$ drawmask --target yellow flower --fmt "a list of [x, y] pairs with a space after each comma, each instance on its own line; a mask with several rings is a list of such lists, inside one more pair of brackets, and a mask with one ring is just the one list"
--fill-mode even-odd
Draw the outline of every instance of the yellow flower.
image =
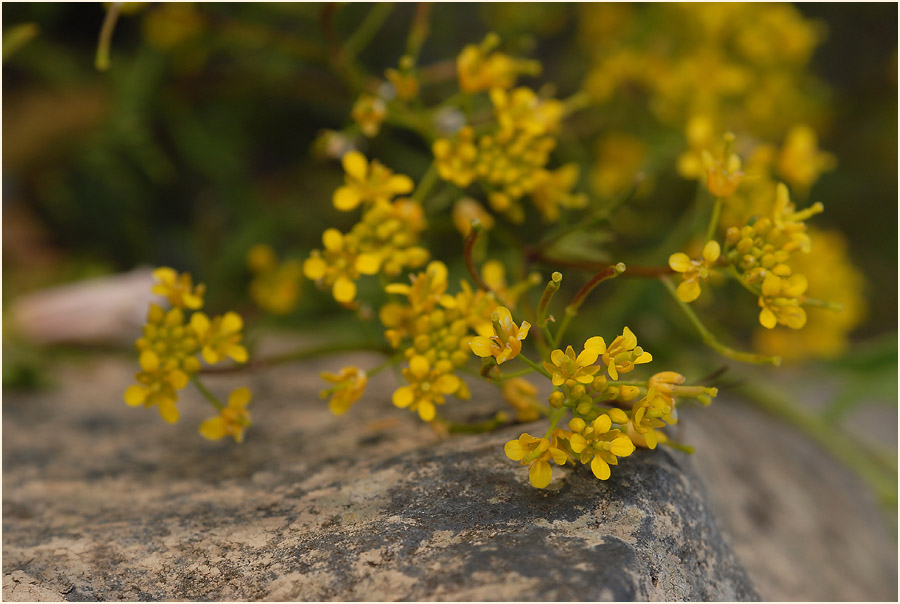
[[250, 402], [252, 396], [250, 390], [244, 386], [235, 390], [230, 394], [227, 406], [221, 410], [219, 415], [205, 420], [201, 425], [199, 431], [204, 438], [211, 440], [218, 440], [226, 436], [232, 436], [237, 443], [243, 442], [245, 429], [251, 425], [251, 415], [245, 408]]
[[744, 175], [741, 171], [741, 161], [738, 155], [728, 150], [730, 141], [726, 133], [726, 148], [721, 156], [715, 157], [705, 149], [701, 154], [701, 159], [706, 171], [706, 185], [711, 194], [720, 198], [726, 198], [734, 194], [743, 179]]
[[762, 353], [782, 356], [783, 360], [800, 360], [808, 357], [835, 358], [847, 348], [848, 335], [862, 320], [866, 313], [866, 284], [861, 272], [852, 263], [847, 253], [847, 241], [839, 231], [818, 231], [811, 228], [809, 233], [814, 253], [797, 255], [792, 261], [794, 269], [808, 277], [810, 296], [840, 304], [842, 309], [839, 313], [830, 309], [807, 307], [808, 324], [800, 331], [787, 328], [759, 329], [754, 338], [755, 345]]
[[387, 112], [387, 108], [385, 102], [381, 98], [368, 94], [361, 94], [355, 102], [351, 111], [351, 117], [359, 126], [364, 135], [371, 138], [378, 134], [380, 127], [386, 116]]
[[265, 311], [275, 314], [282, 315], [290, 313], [296, 306], [300, 293], [300, 279], [302, 275], [302, 266], [297, 260], [289, 260], [279, 264], [276, 254], [271, 247], [263, 244], [256, 244], [247, 252], [247, 265], [256, 275], [250, 284], [250, 294], [256, 304]]
[[444, 138], [438, 139], [433, 143], [432, 148], [438, 172], [441, 178], [462, 188], [468, 187], [476, 177], [476, 162], [478, 158], [478, 148], [474, 141], [474, 130], [467, 126], [460, 129], [453, 140]]
[[495, 335], [488, 337], [477, 336], [469, 341], [469, 345], [474, 354], [483, 358], [491, 356], [495, 358], [498, 365], [517, 356], [521, 352], [522, 342], [527, 336], [531, 324], [524, 320], [519, 327], [514, 323], [509, 309], [503, 306], [498, 306], [492, 313], [492, 319]]
[[159, 305], [151, 304], [146, 323], [143, 328], [143, 336], [134, 343], [138, 351], [141, 370], [135, 377], [138, 384], [128, 387], [124, 396], [126, 403], [131, 406], [157, 406], [163, 419], [171, 424], [177, 422], [179, 414], [175, 404], [178, 398], [177, 392], [188, 384], [190, 376], [201, 368], [196, 355], [199, 349], [199, 343], [193, 328], [186, 324], [183, 309], [176, 307], [165, 312]]
[[644, 364], [652, 361], [652, 355], [638, 346], [636, 337], [627, 326], [623, 329], [623, 334], [614, 339], [607, 349], [604, 338], [595, 336], [589, 339], [585, 344], [585, 350], [590, 349], [602, 358], [602, 362], [607, 365], [607, 370], [612, 380], [618, 380], [618, 374], [632, 372], [636, 364]]
[[324, 398], [330, 395], [329, 408], [334, 415], [341, 415], [346, 413], [349, 409], [363, 394], [367, 384], [367, 376], [366, 372], [356, 367], [350, 367], [342, 368], [339, 374], [334, 374], [323, 372], [320, 375], [323, 379], [337, 385], [331, 388], [320, 392], [320, 396]]
[[655, 449], [662, 433], [655, 430], [667, 425], [660, 417], [665, 413], [665, 409], [660, 407], [653, 407], [651, 398], [645, 397], [633, 406], [631, 421], [628, 425], [628, 435], [634, 444], [651, 449]]
[[514, 85], [519, 74], [537, 75], [541, 71], [539, 62], [512, 58], [506, 54], [493, 50], [499, 45], [500, 39], [495, 33], [489, 33], [480, 45], [466, 45], [457, 58], [457, 69], [460, 87], [464, 92], [475, 93], [495, 88], [508, 88]]
[[592, 471], [599, 480], [607, 480], [610, 476], [610, 465], [617, 465], [617, 458], [630, 456], [636, 448], [629, 437], [617, 429], [611, 429], [612, 423], [610, 415], [601, 414], [588, 426], [584, 420], [575, 417], [570, 421], [569, 426], [573, 433], [569, 438], [569, 443], [572, 450], [579, 458], [580, 462], [584, 464], [590, 463]]
[[697, 299], [701, 292], [700, 281], [709, 278], [710, 271], [719, 258], [721, 251], [720, 245], [712, 239], [704, 246], [701, 259], [693, 260], [686, 254], [681, 252], [672, 254], [669, 258], [669, 266], [675, 271], [681, 273], [684, 280], [679, 285], [677, 289], [677, 296], [685, 302], [691, 302]]
[[195, 333], [202, 349], [201, 354], [208, 364], [215, 364], [229, 358], [239, 363], [245, 363], [248, 358], [247, 350], [240, 342], [242, 338], [243, 321], [239, 314], [232, 312], [228, 312], [211, 320], [202, 312], [196, 312], [191, 317], [190, 324]]
[[565, 107], [563, 103], [557, 100], [540, 98], [534, 91], [526, 87], [519, 87], [509, 92], [502, 88], [495, 88], [491, 90], [490, 95], [496, 117], [501, 127], [501, 131], [511, 131], [520, 130], [533, 137], [556, 133], [559, 129], [562, 119], [565, 115]]
[[444, 404], [444, 395], [455, 394], [462, 389], [463, 383], [452, 371], [453, 365], [449, 360], [440, 360], [432, 366], [424, 356], [416, 355], [409, 360], [409, 368], [403, 369], [403, 374], [411, 384], [398, 388], [394, 393], [392, 399], [395, 406], [417, 411], [422, 420], [430, 422], [435, 418], [436, 412], [435, 404]]
[[583, 351], [576, 356], [573, 346], [568, 346], [564, 353], [560, 348], [551, 352], [551, 362], [544, 362], [544, 368], [551, 373], [553, 386], [560, 386], [564, 384], [572, 387], [578, 384], [589, 384], [593, 382], [594, 376], [602, 367], [593, 365], [599, 356], [598, 351], [590, 345], [593, 338], [586, 342]]
[[577, 164], [572, 163], [563, 166], [554, 171], [542, 170], [538, 172], [538, 177], [531, 195], [532, 200], [546, 222], [556, 222], [560, 216], [560, 208], [575, 209], [581, 209], [587, 206], [587, 196], [582, 193], [574, 193], [573, 189], [577, 184], [579, 176], [579, 168]]
[[393, 87], [397, 98], [404, 101], [412, 99], [418, 95], [419, 89], [419, 83], [415, 74], [412, 70], [413, 66], [413, 62], [412, 58], [408, 56], [403, 56], [400, 61], [399, 70], [390, 68], [386, 70], [385, 75]]
[[801, 305], [800, 299], [806, 291], [808, 284], [806, 277], [799, 274], [795, 274], [785, 280], [769, 272], [762, 284], [760, 297], [758, 302], [761, 309], [759, 319], [761, 325], [769, 329], [774, 328], [776, 324], [781, 324], [793, 329], [801, 329], [806, 323], [807, 317], [806, 312]]
[[779, 176], [785, 180], [796, 190], [806, 191], [816, 182], [822, 173], [833, 169], [837, 163], [835, 157], [829, 153], [818, 150], [816, 132], [806, 125], [796, 125], [789, 130], [786, 136], [784, 144], [778, 158], [777, 168]]
[[502, 396], [509, 405], [515, 409], [516, 413], [516, 419], [521, 422], [527, 422], [536, 420], [541, 417], [540, 404], [536, 401], [537, 388], [530, 382], [521, 378], [514, 378], [504, 381], [502, 387]]
[[552, 469], [549, 463], [551, 459], [558, 465], [564, 465], [569, 458], [565, 451], [558, 445], [560, 437], [565, 436], [565, 432], [558, 430], [552, 436], [552, 441], [546, 438], [536, 438], [524, 432], [517, 440], [511, 440], [505, 444], [504, 450], [507, 457], [514, 461], [520, 461], [521, 465], [529, 465], [529, 478], [532, 485], [536, 488], [544, 488], [550, 483], [552, 476]]
[[374, 205], [365, 212], [361, 220], [346, 235], [334, 228], [326, 229], [322, 236], [324, 250], [313, 250], [302, 266], [305, 277], [316, 281], [320, 287], [330, 287], [334, 298], [342, 304], [349, 305], [354, 300], [357, 290], [356, 281], [362, 275], [371, 275], [382, 273], [388, 276], [399, 274], [404, 268], [421, 266], [428, 258], [429, 254], [426, 249], [417, 245], [420, 232], [425, 228], [424, 212], [419, 204], [407, 199], [397, 199], [390, 203], [381, 203]]
[[368, 162], [363, 154], [355, 150], [346, 153], [342, 159], [342, 164], [346, 174], [345, 180], [346, 184], [338, 188], [333, 195], [333, 204], [338, 210], [345, 211], [353, 210], [362, 203], [376, 204], [389, 202], [393, 197], [411, 192], [415, 186], [413, 182], [407, 175], [395, 174], [388, 168], [376, 161]]
[[482, 228], [487, 231], [494, 227], [494, 217], [479, 203], [468, 196], [457, 201], [454, 205], [452, 211], [452, 216], [453, 224], [463, 237], [467, 237], [471, 229], [472, 220], [476, 219], [480, 221]]
[[189, 273], [178, 274], [174, 269], [167, 267], [161, 267], [153, 271], [153, 277], [159, 282], [150, 289], [155, 294], [165, 296], [173, 306], [195, 310], [203, 307], [203, 297], [206, 287], [202, 284], [198, 284], [195, 288]]

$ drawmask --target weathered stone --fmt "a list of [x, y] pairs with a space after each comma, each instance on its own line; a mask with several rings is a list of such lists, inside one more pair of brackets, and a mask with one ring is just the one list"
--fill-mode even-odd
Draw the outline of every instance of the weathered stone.
[[[525, 469], [503, 457], [502, 444], [522, 431], [540, 432], [542, 424], [506, 429], [495, 434], [441, 439], [409, 413], [393, 408], [388, 400], [394, 377], [385, 373], [373, 379], [366, 399], [341, 418], [332, 416], [317, 397], [319, 369], [358, 362], [367, 367], [378, 361], [363, 356], [275, 369], [252, 379], [254, 423], [245, 444], [203, 442], [195, 431], [208, 412], [203, 401], [186, 390], [179, 424], [167, 426], [153, 410], [129, 409], [120, 398], [134, 371], [132, 363], [111, 359], [59, 368], [60, 389], [50, 393], [5, 395], [3, 421], [3, 597], [10, 600], [283, 599], [320, 600], [538, 600], [755, 599], [758, 593], [717, 527], [690, 457], [666, 451], [638, 452], [616, 468], [610, 481], [598, 482], [586, 468], [556, 471], [548, 491], [530, 488]], [[495, 389], [475, 389], [476, 401], [456, 405], [459, 413], [472, 414], [500, 407]], [[223, 394], [251, 379], [246, 375], [211, 377], [209, 386]], [[730, 489], [739, 477], [724, 478], [720, 471], [707, 486], [712, 493]], [[752, 579], [764, 583], [773, 572], [756, 562]], [[807, 582], [826, 581], [836, 569], [823, 568]], [[794, 561], [802, 577], [809, 569], [801, 549]], [[785, 547], [774, 533], [768, 534], [770, 548]], [[691, 432], [694, 443], [705, 434]], [[822, 523], [821, 513], [808, 521]]]

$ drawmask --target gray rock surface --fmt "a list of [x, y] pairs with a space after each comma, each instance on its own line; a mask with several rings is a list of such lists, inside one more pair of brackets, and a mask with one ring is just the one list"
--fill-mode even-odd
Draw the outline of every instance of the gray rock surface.
[[[388, 400], [394, 377], [385, 373], [372, 380], [367, 397], [342, 418], [332, 416], [317, 395], [319, 370], [354, 363], [371, 367], [378, 360], [363, 356], [279, 368], [254, 376], [234, 375], [211, 377], [207, 384], [221, 394], [247, 382], [254, 389], [254, 423], [244, 444], [204, 441], [195, 433], [209, 406], [198, 397], [185, 395], [179, 425], [167, 426], [153, 410], [129, 409], [120, 398], [135, 369], [128, 360], [109, 358], [60, 367], [58, 390], [25, 395], [5, 393], [3, 420], [3, 599], [11, 600], [265, 599], [270, 600], [747, 600], [759, 597], [817, 599], [822, 590], [840, 581], [861, 600], [888, 592], [884, 548], [873, 535], [870, 522], [835, 523], [832, 509], [783, 510], [775, 496], [769, 513], [779, 518], [750, 535], [728, 495], [744, 476], [728, 476], [733, 457], [720, 456], [721, 439], [741, 443], [726, 431], [720, 438], [688, 427], [688, 440], [707, 442], [693, 459], [676, 452], [637, 453], [614, 470], [613, 479], [600, 483], [585, 469], [556, 471], [550, 490], [538, 491], [528, 486], [526, 470], [504, 458], [502, 444], [530, 426], [508, 428], [495, 434], [441, 439], [407, 412], [394, 409]], [[809, 552], [820, 543], [789, 544], [776, 533], [805, 512], [800, 536], [831, 531], [831, 544], [850, 548], [831, 557]], [[858, 553], [872, 569], [858, 581], [835, 568], [813, 568]], [[462, 414], [500, 404], [496, 391], [476, 389], [475, 401], [458, 406]], [[765, 500], [787, 460], [780, 460], [755, 497]], [[797, 579], [789, 582], [780, 568], [786, 555]], [[850, 493], [845, 499], [866, 515], [872, 510]], [[719, 421], [728, 421], [729, 407], [721, 405]], [[740, 558], [730, 550], [728, 528], [739, 528], [730, 535]], [[718, 458], [704, 468], [700, 456]], [[720, 533], [714, 513], [727, 522]]]

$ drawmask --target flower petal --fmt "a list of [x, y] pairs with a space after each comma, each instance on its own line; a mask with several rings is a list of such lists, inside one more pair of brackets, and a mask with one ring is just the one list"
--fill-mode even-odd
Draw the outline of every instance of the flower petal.
[[609, 465], [602, 459], [598, 456], [595, 456], [591, 463], [591, 468], [594, 475], [601, 480], [607, 480], [611, 474]]
[[552, 469], [548, 462], [544, 461], [536, 461], [531, 466], [529, 470], [529, 478], [532, 485], [536, 488], [545, 488], [550, 483], [552, 476]]

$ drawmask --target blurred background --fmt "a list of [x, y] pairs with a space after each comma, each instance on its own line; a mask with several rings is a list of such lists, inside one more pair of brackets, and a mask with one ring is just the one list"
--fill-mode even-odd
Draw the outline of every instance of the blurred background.
[[[334, 69], [335, 45], [360, 34], [361, 22], [374, 26], [357, 61], [375, 78], [398, 64], [417, 5], [125, 3], [112, 37], [108, 71], [95, 68], [98, 39], [106, 10], [102, 4], [3, 4], [3, 388], [34, 388], [53, 383], [49, 359], [81, 357], [101, 347], [129, 352], [147, 303], [131, 294], [146, 287], [146, 267], [166, 265], [189, 271], [208, 286], [208, 306], [213, 313], [236, 307], [259, 329], [288, 328], [319, 336], [354, 329], [351, 314], [299, 276], [300, 297], [293, 311], [278, 317], [258, 312], [248, 290], [247, 254], [256, 243], [269, 244], [281, 257], [302, 260], [331, 225], [346, 231], [355, 219], [332, 208], [331, 195], [344, 175], [331, 147], [335, 136], [417, 180], [431, 163], [429, 143], [388, 125], [372, 140], [359, 134], [350, 117], [356, 95]], [[489, 30], [499, 33], [505, 52], [540, 60], [543, 73], [521, 81], [565, 99], [584, 87], [593, 102], [569, 120], [555, 156], [581, 166], [580, 188], [595, 205], [607, 201], [641, 168], [649, 183], [608, 229], [569, 247], [594, 249], [593, 259], [659, 264], [680, 247], [657, 249], [661, 235], [691, 201], [697, 184], [678, 175], [676, 159], [687, 148], [684, 132], [694, 101], [713, 74], [704, 62], [711, 56], [757, 79], [718, 115], [722, 126], [780, 145], [792, 124], [808, 123], [837, 163], [796, 199], [801, 206], [820, 200], [827, 210], [811, 222], [822, 231], [843, 233], [829, 239], [853, 290], [853, 318], [825, 354], [798, 354], [808, 364], [783, 375], [761, 369], [757, 379], [781, 379], [789, 397], [799, 374], [801, 394], [833, 421], [878, 442], [895, 458], [897, 386], [897, 6], [893, 4], [798, 4], [766, 9], [767, 25], [739, 36], [756, 18], [729, 19], [716, 8], [661, 7], [657, 5], [434, 4], [419, 63], [432, 79], [421, 95], [430, 107], [456, 91], [454, 60], [464, 45], [480, 42]], [[720, 366], [654, 281], [623, 280], [596, 295], [580, 320], [612, 335], [627, 323], [645, 338], [654, 355], [708, 372]], [[761, 346], [754, 299], [734, 304], [701, 303], [699, 312], [739, 347]], [[460, 240], [448, 211], [430, 218], [429, 247], [461, 277]], [[686, 67], [678, 89], [619, 75], [638, 57], [648, 65]], [[69, 305], [54, 306], [59, 297], [34, 296], [52, 287], [123, 273], [132, 277], [104, 283], [109, 289], [63, 290]], [[525, 225], [497, 227], [526, 237], [543, 232], [539, 218], [529, 218]], [[133, 313], [133, 320], [111, 326], [91, 318], [93, 307], [100, 314]], [[801, 386], [824, 374], [835, 380], [817, 390]], [[566, 283], [574, 287], [590, 275], [570, 272]], [[515, 275], [515, 253], [498, 253]], [[722, 40], [742, 39], [743, 56]], [[766, 57], [771, 44], [792, 56]], [[539, 266], [545, 277], [556, 267]], [[379, 295], [375, 284], [365, 294]]]

